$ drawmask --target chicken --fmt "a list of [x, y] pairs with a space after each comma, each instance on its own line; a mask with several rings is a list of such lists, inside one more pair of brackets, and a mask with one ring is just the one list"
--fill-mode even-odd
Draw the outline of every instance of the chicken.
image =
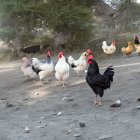
[[[36, 76], [37, 78], [37, 76], [36, 72], [32, 69], [32, 66], [28, 59], [25, 57], [22, 58], [23, 64], [21, 68], [22, 73], [23, 72], [25, 77], [28, 78], [33, 78], [33, 80]], [[34, 81], [35, 83], [35, 80]]]
[[79, 72], [84, 71], [86, 68], [87, 63], [86, 62], [86, 55], [87, 57], [90, 53], [90, 49], [89, 48], [86, 52], [82, 53], [82, 54], [78, 60], [76, 60], [71, 56], [70, 55], [67, 59], [68, 62], [71, 66], [76, 72], [77, 75], [75, 76], [79, 77]]
[[32, 63], [34, 71], [38, 74], [36, 75], [39, 75], [40, 81], [40, 86], [44, 86], [42, 79], [43, 81], [43, 79], [51, 74], [54, 68], [53, 62], [50, 55], [50, 53], [48, 50], [46, 57], [45, 58], [46, 62], [45, 63], [39, 62], [41, 61], [36, 58], [32, 58]]
[[129, 55], [133, 52], [133, 48], [130, 41], [129, 43], [128, 41], [128, 47], [126, 48], [123, 47], [122, 50], [124, 54]]
[[140, 43], [138, 37], [137, 36], [133, 36], [134, 40], [134, 45], [135, 49], [138, 47], [140, 47]]
[[[102, 106], [102, 97], [104, 93], [104, 90], [107, 90], [105, 89], [110, 88], [111, 84], [112, 81], [113, 83], [114, 70], [112, 66], [109, 66], [105, 71], [103, 75], [100, 74], [98, 65], [96, 61], [94, 60], [93, 59], [92, 55], [89, 55], [88, 58], [87, 62], [89, 65], [86, 77], [86, 81], [90, 87], [94, 92], [96, 95], [96, 97], [94, 103], [95, 105], [98, 104], [98, 106]], [[100, 97], [99, 104], [97, 102], [97, 95], [101, 96]]]
[[116, 51], [115, 42], [111, 42], [113, 43], [109, 46], [107, 45], [106, 41], [103, 41], [102, 44], [102, 48], [104, 52], [104, 53], [108, 54], [112, 54]]
[[63, 52], [60, 52], [58, 55], [59, 60], [58, 61], [55, 67], [55, 72], [56, 70], [55, 76], [59, 81], [63, 81], [62, 86], [63, 88], [67, 87], [65, 85], [66, 80], [69, 78], [69, 72], [70, 68], [68, 63], [66, 61], [65, 57], [63, 56]]
[[137, 46], [136, 49], [136, 51], [140, 57], [140, 46]]

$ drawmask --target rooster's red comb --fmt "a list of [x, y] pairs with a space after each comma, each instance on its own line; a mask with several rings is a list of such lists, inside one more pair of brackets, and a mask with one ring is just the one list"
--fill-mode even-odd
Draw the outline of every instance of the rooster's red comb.
[[59, 58], [61, 58], [63, 54], [63, 52], [59, 52], [58, 57]]
[[50, 51], [48, 51], [47, 54], [47, 56], [50, 56]]
[[88, 60], [93, 59], [93, 57], [94, 56], [90, 55], [88, 56]]
[[87, 49], [87, 52], [88, 54], [91, 53], [90, 49]]

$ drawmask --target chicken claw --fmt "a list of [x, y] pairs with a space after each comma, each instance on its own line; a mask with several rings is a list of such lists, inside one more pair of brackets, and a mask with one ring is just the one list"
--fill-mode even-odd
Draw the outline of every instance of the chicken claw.
[[63, 81], [62, 88], [66, 88], [65, 83], [65, 81]]
[[99, 102], [98, 107], [101, 107], [103, 105], [100, 103]]
[[40, 80], [41, 84], [40, 82], [40, 87], [46, 86], [44, 85], [46, 84], [43, 84], [42, 80]]
[[99, 102], [94, 102], [95, 107], [98, 103]]

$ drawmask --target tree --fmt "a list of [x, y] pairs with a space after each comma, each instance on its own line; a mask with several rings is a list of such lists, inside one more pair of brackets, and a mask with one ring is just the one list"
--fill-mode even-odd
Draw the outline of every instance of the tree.
[[25, 45], [27, 45], [27, 41], [28, 43], [30, 38], [31, 41], [34, 37], [33, 31], [34, 29], [39, 27], [43, 25], [42, 24], [41, 20], [35, 20], [39, 18], [37, 12], [39, 11], [31, 10], [31, 7], [41, 2], [39, 1], [32, 2], [31, 0], [21, 0], [23, 1], [15, 0], [11, 0], [13, 1], [7, 0], [3, 0], [2, 2], [1, 0], [0, 11], [0, 22], [1, 20], [0, 29], [0, 38], [6, 42], [10, 45], [12, 44], [13, 48], [13, 56], [17, 56], [19, 53], [21, 48]]
[[0, 21], [2, 21], [0, 25], [0, 38], [5, 41], [9, 44], [12, 42], [14, 50], [14, 54], [12, 55], [17, 56], [19, 53], [21, 48], [27, 45], [35, 40], [35, 31], [40, 28], [41, 28], [45, 31], [47, 29], [51, 29], [53, 34], [57, 34], [61, 33], [66, 34], [71, 34], [71, 36], [67, 44], [70, 47], [84, 45], [90, 38], [92, 32], [91, 28], [92, 16], [92, 11], [89, 2], [92, 0], [78, 0], [80, 1], [74, 0], [33, 0], [35, 1], [29, 0], [3, 0], [1, 1], [0, 10]]

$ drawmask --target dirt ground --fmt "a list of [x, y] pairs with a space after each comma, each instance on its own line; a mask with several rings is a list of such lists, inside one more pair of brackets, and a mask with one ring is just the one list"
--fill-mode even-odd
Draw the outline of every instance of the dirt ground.
[[[115, 58], [111, 56], [107, 59], [102, 61], [97, 61], [100, 67], [101, 74], [107, 66], [113, 65], [115, 69], [115, 76], [114, 81], [110, 89], [105, 91], [103, 99], [103, 106], [98, 108], [93, 105], [94, 98], [94, 94], [85, 81], [85, 76], [78, 78], [75, 77], [75, 73], [71, 68], [70, 74], [70, 78], [67, 82], [67, 88], [62, 90], [60, 83], [54, 78], [54, 71], [51, 76], [45, 79], [48, 84], [44, 87], [39, 87], [39, 81], [35, 85], [31, 80], [24, 82], [25, 79], [20, 69], [22, 64], [21, 60], [19, 60], [8, 62], [0, 62], [0, 140], [96, 140], [100, 139], [117, 140], [140, 140], [140, 110], [135, 108], [140, 105], [140, 104], [137, 100], [140, 96], [140, 57], [134, 52], [131, 56], [127, 57], [123, 55]], [[122, 107], [112, 108], [109, 106], [119, 99], [123, 102], [121, 106]], [[71, 101], [63, 100], [63, 98], [68, 96], [74, 99]], [[80, 127], [78, 122], [84, 122], [86, 127]], [[30, 131], [29, 133], [25, 133], [25, 127], [29, 127]], [[6, 107], [7, 102], [13, 104], [13, 107]], [[60, 115], [56, 114], [61, 111]], [[56, 64], [56, 57], [54, 61]], [[79, 56], [77, 54], [77, 59]]]

